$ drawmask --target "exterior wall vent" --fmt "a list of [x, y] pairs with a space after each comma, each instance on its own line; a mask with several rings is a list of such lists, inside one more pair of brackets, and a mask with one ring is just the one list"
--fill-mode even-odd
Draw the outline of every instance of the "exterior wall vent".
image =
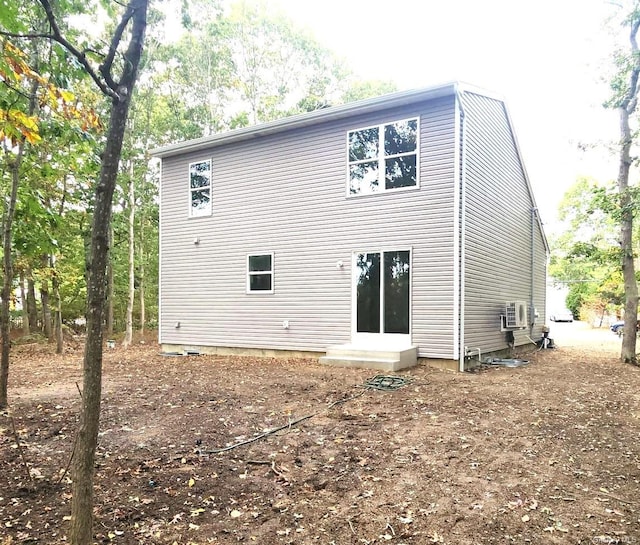
[[506, 302], [505, 309], [504, 324], [506, 328], [526, 328], [527, 324], [527, 303], [523, 301]]

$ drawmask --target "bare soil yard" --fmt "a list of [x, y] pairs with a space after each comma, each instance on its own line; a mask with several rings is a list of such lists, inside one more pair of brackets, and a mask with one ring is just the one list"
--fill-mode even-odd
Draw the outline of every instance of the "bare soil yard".
[[[398, 374], [410, 382], [394, 392], [362, 388], [375, 371], [321, 367], [312, 361], [232, 357], [162, 357], [156, 345], [106, 351], [102, 418], [96, 472], [95, 543], [200, 545], [209, 543], [308, 544], [545, 544], [640, 543], [640, 369], [617, 363], [617, 343], [613, 334], [596, 338], [587, 332], [587, 341], [559, 343], [559, 349], [524, 354], [532, 363], [521, 368], [493, 368], [458, 375], [423, 366]], [[81, 349], [56, 357], [48, 346], [15, 347], [11, 372], [11, 412], [0, 416], [0, 544], [64, 544], [70, 508], [70, 480], [64, 473], [71, 453], [79, 403]], [[282, 425], [283, 430], [218, 454], [209, 451], [243, 442]], [[26, 468], [13, 431], [13, 423], [23, 450]], [[289, 424], [306, 415], [314, 415], [296, 424]]]

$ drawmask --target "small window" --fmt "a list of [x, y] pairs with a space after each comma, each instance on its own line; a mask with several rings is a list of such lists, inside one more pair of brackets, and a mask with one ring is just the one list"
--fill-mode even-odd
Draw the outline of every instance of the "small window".
[[379, 193], [392, 190], [418, 187], [418, 119], [414, 118], [348, 132], [348, 194], [352, 196]]
[[249, 255], [247, 259], [247, 293], [273, 293], [273, 254], [262, 254], [258, 255]]
[[192, 217], [211, 215], [211, 160], [207, 160], [189, 164], [189, 216]]

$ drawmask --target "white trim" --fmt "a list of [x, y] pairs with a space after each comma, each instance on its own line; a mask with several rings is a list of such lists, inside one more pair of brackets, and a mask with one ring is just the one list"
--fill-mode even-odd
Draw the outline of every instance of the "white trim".
[[162, 266], [163, 262], [162, 257], [162, 250], [163, 246], [162, 239], [162, 216], [163, 218], [162, 205], [163, 201], [162, 197], [163, 175], [164, 161], [160, 161], [159, 167], [158, 190], [158, 196], [159, 200], [158, 205], [158, 284], [158, 344], [162, 344], [162, 303], [163, 299], [162, 294]]
[[[261, 252], [259, 253], [255, 253], [247, 254], [246, 259], [246, 294], [250, 295], [273, 294], [275, 290], [275, 273], [274, 252]], [[271, 277], [271, 290], [250, 290], [250, 276], [265, 275], [270, 273]], [[271, 258], [271, 267], [269, 271], [250, 271], [249, 266], [249, 261], [251, 257], [268, 256]]]
[[456, 148], [460, 153], [460, 166], [459, 179], [456, 179], [456, 187], [459, 186], [460, 226], [459, 236], [460, 240], [459, 287], [459, 317], [460, 321], [459, 326], [460, 335], [458, 347], [459, 367], [459, 372], [464, 372], [466, 351], [465, 346], [465, 295], [466, 285], [465, 281], [466, 265], [466, 147], [467, 143], [466, 136], [467, 132], [465, 114], [461, 93], [456, 93], [456, 108], [459, 108], [459, 112], [456, 112], [456, 123], [460, 122], [460, 131], [457, 131], [455, 139], [461, 138], [461, 141]]
[[[192, 162], [188, 166], [188, 189], [189, 193], [188, 204], [188, 217], [191, 218], [207, 217], [212, 215], [213, 189], [213, 162], [211, 158]], [[193, 188], [191, 186], [191, 169], [193, 165], [201, 164], [204, 163], [208, 163], [209, 167], [209, 183], [208, 187], [209, 193], [209, 200], [208, 207], [197, 213], [194, 213], [194, 209], [192, 206], [192, 196], [195, 190], [196, 191], [207, 189], [207, 187]]]
[[[357, 250], [352, 252], [351, 297], [351, 335], [352, 343], [380, 346], [399, 345], [412, 345], [413, 312], [414, 308], [413, 289], [413, 256], [414, 250], [412, 246], [399, 245], [397, 247], [386, 245], [384, 247], [367, 250]], [[383, 277], [384, 253], [398, 252], [399, 251], [409, 251], [409, 301], [408, 310], [409, 334], [389, 333], [363, 333], [357, 331], [357, 255], [364, 253], [377, 253], [381, 255], [380, 310], [380, 328], [384, 329], [384, 286]]]
[[[346, 153], [347, 157], [346, 166], [346, 180], [345, 193], [347, 198], [355, 198], [420, 189], [420, 147], [421, 119], [419, 115], [406, 118], [383, 122], [369, 126], [356, 128], [347, 130], [346, 135]], [[415, 151], [389, 155], [385, 155], [384, 144], [384, 128], [388, 125], [412, 121], [417, 121], [416, 134], [416, 146]], [[386, 160], [395, 158], [412, 156], [415, 155], [416, 161], [416, 183], [410, 186], [387, 189], [385, 185]], [[351, 161], [349, 157], [350, 134], [356, 132], [375, 128], [378, 129], [378, 155], [374, 158]], [[375, 161], [378, 165], [378, 186], [379, 190], [375, 192], [351, 193], [350, 188], [351, 184], [350, 167], [355, 164], [374, 163]]]
[[461, 191], [461, 171], [460, 162], [461, 158], [460, 141], [461, 119], [460, 119], [462, 107], [459, 96], [455, 94], [454, 109], [454, 214], [453, 220], [454, 222], [453, 261], [453, 305], [454, 309], [453, 316], [453, 359], [458, 359], [459, 357], [464, 337], [464, 333], [462, 329], [463, 319], [461, 315], [462, 308], [461, 299], [461, 240], [461, 220], [460, 216], [461, 212], [461, 205], [460, 201]]

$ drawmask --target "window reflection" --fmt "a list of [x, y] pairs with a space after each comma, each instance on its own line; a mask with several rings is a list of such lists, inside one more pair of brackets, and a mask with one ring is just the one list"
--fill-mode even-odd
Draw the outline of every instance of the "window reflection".
[[385, 142], [384, 143], [385, 155], [392, 155], [416, 151], [417, 137], [417, 119], [393, 123], [385, 126], [384, 131]]
[[390, 333], [409, 334], [410, 275], [410, 252], [406, 251], [384, 252], [384, 333]]
[[209, 160], [189, 164], [190, 216], [199, 216], [211, 213], [211, 161]]
[[359, 161], [378, 157], [379, 151], [379, 128], [376, 127], [355, 131], [349, 133], [349, 161]]
[[378, 170], [378, 162], [366, 162], [353, 165], [350, 166], [350, 194], [368, 194], [377, 192], [380, 190]]
[[392, 158], [385, 161], [385, 189], [391, 189], [405, 187], [410, 187], [416, 184], [416, 155], [410, 155], [408, 156]]
[[349, 184], [349, 195], [371, 194], [401, 188], [417, 186], [417, 155], [418, 119], [414, 118], [369, 128], [352, 131], [348, 134]]
[[357, 275], [357, 331], [363, 333], [380, 333], [380, 253], [369, 253], [367, 254], [358, 254], [356, 259]]

